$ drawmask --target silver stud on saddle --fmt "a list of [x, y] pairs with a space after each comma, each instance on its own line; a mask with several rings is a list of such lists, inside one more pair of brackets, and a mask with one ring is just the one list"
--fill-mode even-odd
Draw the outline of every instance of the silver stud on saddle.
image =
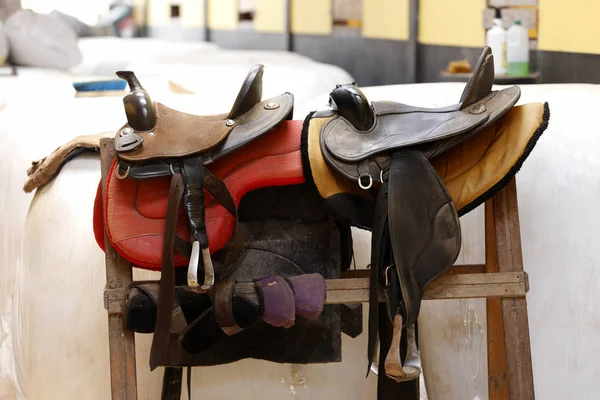
[[268, 102], [264, 107], [265, 109], [270, 110], [276, 109], [279, 108], [280, 105], [276, 102]]

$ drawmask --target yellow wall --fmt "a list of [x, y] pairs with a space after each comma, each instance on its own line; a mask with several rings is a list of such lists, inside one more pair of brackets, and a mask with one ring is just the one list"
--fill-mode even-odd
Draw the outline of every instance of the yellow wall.
[[205, 9], [205, 0], [180, 0], [180, 17], [181, 23], [184, 27], [191, 28], [197, 28], [204, 27], [204, 23], [205, 17], [204, 13]]
[[226, 30], [234, 30], [238, 28], [239, 16], [239, 4], [237, 0], [209, 0], [208, 15], [208, 24], [211, 29]]
[[[482, 25], [482, 13], [486, 6], [486, 0], [420, 0], [419, 7], [419, 41], [425, 44], [467, 47], [481, 47], [485, 45], [485, 31]], [[560, 2], [564, 0], [547, 0]]]
[[285, 33], [285, 26], [286, 14], [285, 0], [256, 0], [255, 6], [254, 29], [259, 32], [274, 33]]
[[134, 0], [133, 3], [133, 17], [135, 25], [140, 26], [141, 26], [145, 25], [146, 21], [146, 1], [144, 0]]
[[600, 0], [571, 0], [567, 1], [557, 0], [540, 0], [538, 6], [539, 26], [538, 37], [538, 48], [541, 50], [600, 54], [600, 24], [598, 20], [600, 13]]
[[297, 34], [312, 34], [329, 35], [332, 31], [332, 0], [291, 0], [291, 32]]
[[362, 33], [364, 37], [379, 39], [404, 40], [409, 40], [409, 0], [363, 0], [363, 25]]
[[170, 21], [170, 0], [148, 0], [147, 6], [148, 8], [148, 26], [154, 27], [167, 25]]

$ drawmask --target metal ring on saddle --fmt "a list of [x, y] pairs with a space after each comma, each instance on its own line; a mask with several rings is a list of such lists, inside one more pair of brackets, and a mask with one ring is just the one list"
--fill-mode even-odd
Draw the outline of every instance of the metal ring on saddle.
[[[370, 189], [372, 187], [373, 181], [372, 177], [369, 175], [362, 175], [358, 177], [358, 184], [361, 189], [366, 190]], [[362, 178], [364, 178], [367, 177], [369, 178], [369, 182], [366, 186], [362, 184]]]
[[127, 168], [124, 175], [121, 175], [119, 171], [120, 171], [120, 164], [117, 164], [115, 171], [115, 176], [119, 179], [125, 179], [128, 175], [130, 171], [131, 167], [132, 166], [127, 166]]

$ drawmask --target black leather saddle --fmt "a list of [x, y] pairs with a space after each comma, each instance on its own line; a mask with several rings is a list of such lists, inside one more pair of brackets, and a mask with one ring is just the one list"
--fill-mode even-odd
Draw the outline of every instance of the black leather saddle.
[[330, 95], [330, 103], [331, 109], [317, 112], [313, 117], [320, 117], [335, 113], [339, 116], [331, 120], [323, 128], [321, 136], [321, 148], [324, 156], [330, 165], [340, 173], [351, 179], [357, 180], [362, 188], [369, 189], [375, 180], [381, 184], [389, 172], [391, 152], [403, 149], [420, 152], [428, 159], [434, 158], [490, 125], [503, 115], [516, 104], [520, 96], [520, 90], [517, 85], [498, 91], [491, 91], [494, 80], [493, 55], [487, 46], [478, 60], [473, 74], [465, 88], [458, 103], [450, 106], [434, 109], [413, 106], [390, 101], [369, 102], [363, 92], [353, 84], [339, 85]]
[[[446, 271], [454, 264], [461, 248], [461, 231], [459, 217], [451, 196], [430, 161], [489, 126], [513, 107], [520, 97], [520, 89], [515, 86], [498, 91], [492, 91], [494, 76], [493, 57], [490, 47], [485, 47], [473, 73], [457, 104], [437, 109], [423, 108], [389, 101], [369, 102], [363, 92], [354, 84], [338, 85], [330, 94], [329, 109], [316, 112], [313, 117], [331, 117], [323, 126], [320, 138], [321, 151], [327, 163], [335, 170], [347, 178], [355, 181], [361, 189], [367, 190], [376, 200], [372, 224], [371, 269], [371, 286], [368, 357], [371, 362], [375, 348], [378, 323], [377, 290], [380, 285], [384, 287], [389, 322], [394, 324], [394, 337], [399, 341], [399, 331], [416, 323], [424, 290], [431, 281]], [[386, 373], [398, 381], [416, 378], [402, 368], [397, 345], [392, 345], [386, 361]]]

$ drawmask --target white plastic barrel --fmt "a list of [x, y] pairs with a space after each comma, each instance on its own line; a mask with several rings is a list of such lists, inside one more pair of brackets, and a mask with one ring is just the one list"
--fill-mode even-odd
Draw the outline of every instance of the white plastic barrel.
[[529, 43], [528, 32], [526, 28], [522, 26], [520, 20], [515, 20], [514, 24], [507, 30], [507, 51], [508, 75], [515, 76], [523, 76], [529, 74]]
[[501, 19], [495, 18], [493, 27], [486, 32], [486, 44], [491, 48], [494, 59], [494, 65], [495, 75], [502, 75], [506, 74], [506, 31], [502, 25]]

